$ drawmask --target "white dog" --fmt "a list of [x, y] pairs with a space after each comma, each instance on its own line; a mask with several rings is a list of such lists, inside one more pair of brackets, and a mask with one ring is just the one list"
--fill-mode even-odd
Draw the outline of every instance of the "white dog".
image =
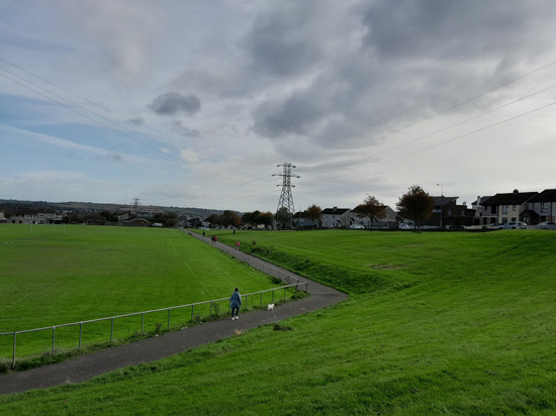
[[268, 304], [267, 306], [267, 310], [269, 311], [273, 310], [275, 305], [272, 303], [273, 304]]

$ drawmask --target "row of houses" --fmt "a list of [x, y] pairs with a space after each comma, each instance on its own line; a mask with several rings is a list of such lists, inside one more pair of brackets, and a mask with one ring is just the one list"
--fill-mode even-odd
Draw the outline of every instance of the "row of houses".
[[61, 224], [63, 221], [63, 213], [58, 213], [52, 210], [26, 210], [16, 212], [8, 218], [4, 214], [0, 212], [0, 222], [19, 224]]
[[[469, 208], [466, 203], [458, 204], [458, 197], [443, 196], [434, 196], [434, 208], [431, 216], [423, 222], [425, 226], [446, 228], [457, 226], [504, 224], [510, 222], [521, 221], [533, 226], [542, 222], [555, 221], [556, 217], [556, 189], [550, 189], [540, 192], [520, 192], [516, 189], [511, 193], [500, 193], [493, 196], [478, 197]], [[307, 217], [307, 212], [299, 212], [294, 215], [293, 222], [295, 228], [310, 228], [314, 227], [327, 228], [371, 228], [370, 219], [359, 217], [352, 209], [334, 207], [323, 209], [320, 224], [315, 224]], [[386, 217], [373, 223], [373, 228], [395, 228], [402, 219], [398, 216], [394, 210], [387, 206], [385, 209]]]
[[[0, 212], [0, 223], [23, 224], [62, 224], [69, 213], [64, 211], [60, 212], [46, 209], [38, 210], [25, 210], [17, 211], [8, 217], [4, 213]], [[133, 218], [129, 212], [117, 214], [117, 220], [109, 224], [116, 225], [121, 225], [145, 227], [150, 225], [149, 220], [142, 218]], [[109, 225], [108, 221], [103, 217], [98, 215], [88, 214], [81, 222], [90, 225]]]
[[[292, 221], [294, 228], [312, 228], [316, 227], [321, 228], [371, 228], [370, 219], [365, 217], [359, 217], [351, 208], [342, 208], [335, 207], [322, 210], [322, 219], [317, 223], [310, 220], [306, 212], [299, 212], [294, 215]], [[388, 205], [385, 209], [386, 217], [378, 221], [373, 221], [373, 228], [393, 228], [397, 225], [398, 221], [396, 213]]]
[[487, 225], [495, 223], [504, 224], [509, 222], [522, 221], [528, 224], [533, 225], [543, 222], [555, 221], [556, 213], [556, 189], [548, 189], [541, 192], [519, 192], [517, 189], [510, 193], [497, 194], [490, 197], [478, 197], [474, 204], [474, 216], [477, 223], [481, 225]]

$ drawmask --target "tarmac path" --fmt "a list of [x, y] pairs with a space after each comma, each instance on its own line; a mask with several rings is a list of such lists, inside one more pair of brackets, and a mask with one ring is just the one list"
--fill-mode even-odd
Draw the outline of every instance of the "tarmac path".
[[[307, 282], [307, 290], [312, 296], [277, 306], [271, 311], [261, 310], [240, 314], [240, 320], [226, 319], [204, 323], [179, 331], [173, 332], [104, 350], [77, 358], [25, 371], [15, 372], [0, 376], [0, 394], [13, 394], [35, 389], [44, 389], [64, 384], [84, 382], [102, 374], [129, 366], [152, 362], [205, 344], [236, 335], [236, 330], [243, 331], [255, 328], [261, 325], [276, 322], [335, 304], [347, 298], [346, 294], [295, 274], [226, 245], [218, 242], [212, 243], [209, 238], [184, 230], [188, 234], [229, 254], [270, 275], [280, 278], [288, 283]], [[300, 285], [300, 289], [304, 289], [306, 285]]]

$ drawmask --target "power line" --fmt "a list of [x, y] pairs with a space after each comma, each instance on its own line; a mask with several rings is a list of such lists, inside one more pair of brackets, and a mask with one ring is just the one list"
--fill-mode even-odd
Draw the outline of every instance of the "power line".
[[[75, 109], [24, 84], [1, 73], [1, 76], [49, 100], [86, 118], [101, 125], [138, 143], [172, 158], [180, 163], [184, 163], [180, 158], [154, 147], [118, 130]], [[0, 68], [3, 71], [31, 85], [70, 103], [85, 111], [91, 112], [97, 116], [115, 124], [122, 128], [127, 129], [149, 140], [156, 142], [162, 146], [170, 148], [179, 153], [179, 149], [173, 148], [164, 143], [145, 135], [115, 121], [97, 113], [42, 87], [28, 80], [22, 78], [3, 68]], [[211, 170], [205, 169], [197, 166], [197, 169], [202, 170], [210, 174], [221, 178], [230, 183], [229, 176], [225, 176], [217, 173]], [[267, 169], [259, 173], [267, 172]], [[237, 180], [233, 180], [230, 182], [237, 182]], [[91, 102], [91, 101], [84, 98], [86, 101]], [[219, 187], [224, 186], [228, 185], [219, 185]], [[83, 98], [75, 94], [77, 97]], [[0, 58], [0, 61], [5, 61]]]
[[433, 118], [439, 115], [452, 110], [470, 102], [502, 88], [518, 81], [546, 68], [556, 64], [556, 60], [549, 63], [533, 70], [525, 74], [505, 83], [459, 103], [421, 119], [380, 136], [373, 140], [368, 141], [363, 143], [355, 147], [358, 148], [374, 141], [379, 140], [404, 130], [408, 128], [419, 124], [425, 121]]
[[[375, 164], [371, 167], [373, 168], [412, 156], [419, 153], [429, 150], [468, 136], [488, 129], [530, 114], [543, 109], [547, 108], [551, 106], [556, 105], [556, 101], [549, 104], [544, 105], [533, 110], [531, 110], [492, 124], [452, 138], [419, 150], [388, 160]], [[353, 172], [351, 172], [341, 175], [336, 175], [335, 178], [341, 176], [345, 176]], [[314, 181], [308, 183], [311, 184], [319, 183], [325, 181]], [[327, 177], [327, 181], [332, 181], [333, 179]]]
[[[377, 156], [403, 147], [417, 142], [434, 135], [479, 118], [483, 116], [494, 112], [524, 100], [552, 89], [556, 88], [556, 84], [555, 84], [513, 101], [502, 105], [477, 115], [456, 123], [449, 126], [424, 135], [417, 138], [393, 147], [380, 151], [368, 156], [357, 159], [353, 159], [349, 160], [344, 163], [336, 166], [342, 167], [350, 164], [363, 162], [363, 161], [371, 159]], [[335, 175], [339, 177], [343, 175]]]

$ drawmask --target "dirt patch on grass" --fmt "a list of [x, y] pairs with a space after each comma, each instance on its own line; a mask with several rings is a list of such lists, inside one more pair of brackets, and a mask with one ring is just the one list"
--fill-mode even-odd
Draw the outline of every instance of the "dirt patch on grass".
[[380, 270], [395, 270], [404, 269], [408, 267], [408, 265], [403, 265], [397, 264], [399, 265], [386, 263], [381, 263], [379, 264], [372, 264], [367, 267], [369, 267], [373, 269]]

